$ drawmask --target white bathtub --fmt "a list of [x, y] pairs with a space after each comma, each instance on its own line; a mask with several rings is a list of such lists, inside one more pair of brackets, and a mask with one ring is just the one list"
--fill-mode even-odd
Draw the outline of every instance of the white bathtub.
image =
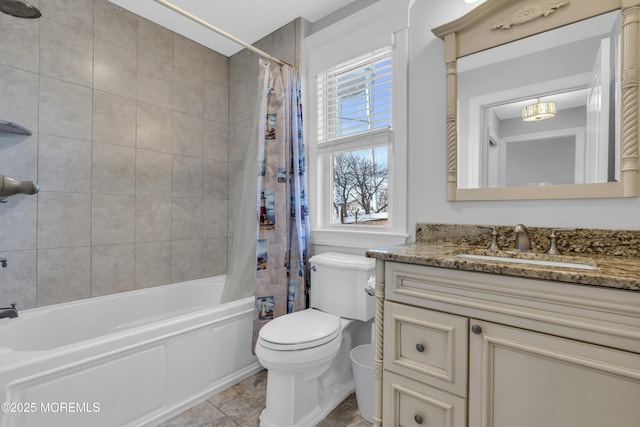
[[16, 319], [0, 319], [0, 427], [153, 426], [262, 369], [250, 348], [253, 316], [253, 298], [223, 304], [219, 303], [225, 276], [209, 278], [21, 311]]

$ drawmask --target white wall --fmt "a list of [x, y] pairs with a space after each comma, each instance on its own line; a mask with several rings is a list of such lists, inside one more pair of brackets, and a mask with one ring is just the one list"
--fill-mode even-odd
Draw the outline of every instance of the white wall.
[[408, 213], [409, 231], [413, 237], [416, 222], [511, 224], [522, 223], [532, 226], [550, 226], [595, 228], [640, 229], [640, 199], [609, 199], [518, 201], [454, 202], [446, 201], [445, 186], [445, 129], [445, 88], [444, 43], [431, 33], [430, 29], [457, 18], [473, 8], [462, 0], [416, 0], [410, 12], [409, 71], [409, 162]]

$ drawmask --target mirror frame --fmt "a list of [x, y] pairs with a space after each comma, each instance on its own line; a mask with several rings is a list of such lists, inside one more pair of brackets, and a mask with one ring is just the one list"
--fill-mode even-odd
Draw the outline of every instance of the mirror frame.
[[[638, 88], [639, 82], [640, 34], [640, 0], [487, 0], [460, 18], [444, 25], [432, 29], [433, 34], [444, 40], [446, 72], [446, 104], [447, 200], [452, 201], [477, 200], [511, 200], [634, 197], [640, 196], [639, 138], [638, 127], [639, 101]], [[620, 119], [621, 169], [619, 182], [587, 184], [570, 184], [543, 186], [524, 186], [457, 189], [457, 59], [461, 57], [615, 10], [622, 10], [621, 72], [621, 106]]]

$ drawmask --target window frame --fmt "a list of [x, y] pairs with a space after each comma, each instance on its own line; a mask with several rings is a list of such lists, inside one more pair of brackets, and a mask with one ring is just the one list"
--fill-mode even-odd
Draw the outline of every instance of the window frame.
[[[390, 32], [385, 35], [380, 30], [380, 21], [368, 17], [369, 24], [356, 31], [335, 34], [330, 40], [321, 42], [307, 38], [307, 45], [310, 51], [307, 60], [309, 96], [306, 125], [309, 142], [309, 194], [311, 202], [311, 240], [313, 245], [339, 246], [367, 248], [405, 243], [407, 236], [407, 138], [408, 28]], [[392, 129], [372, 131], [372, 145], [380, 145], [379, 141], [384, 138], [388, 141], [389, 193], [388, 226], [367, 225], [331, 224], [331, 211], [325, 207], [331, 206], [331, 170], [329, 148], [333, 148], [337, 151], [345, 151], [351, 147], [359, 148], [348, 136], [335, 141], [323, 143], [324, 147], [318, 147], [317, 100], [317, 75], [335, 66], [385, 47], [392, 46]], [[379, 19], [384, 19], [385, 13], [378, 13]], [[344, 22], [345, 29], [350, 23]]]

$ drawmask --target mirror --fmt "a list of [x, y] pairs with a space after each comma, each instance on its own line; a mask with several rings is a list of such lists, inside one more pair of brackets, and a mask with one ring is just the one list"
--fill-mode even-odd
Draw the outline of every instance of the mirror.
[[[614, 182], [619, 180], [619, 162], [615, 162], [619, 138], [614, 121], [619, 114], [620, 68], [620, 10], [603, 15], [460, 58], [457, 66], [458, 82], [458, 188], [472, 188]], [[555, 112], [547, 119], [541, 118], [525, 121], [522, 109], [540, 103], [552, 102]]]
[[[623, 8], [620, 1], [605, 0], [585, 8], [568, 1], [533, 4], [520, 1], [489, 0], [458, 20], [433, 30], [436, 35], [444, 39], [448, 86], [447, 108], [448, 184], [448, 200], [479, 200], [614, 197], [638, 197], [638, 188], [637, 82], [639, 0]], [[629, 79], [629, 70], [635, 70], [635, 79]], [[635, 129], [632, 137], [622, 129]], [[635, 84], [635, 92], [628, 89]]]

